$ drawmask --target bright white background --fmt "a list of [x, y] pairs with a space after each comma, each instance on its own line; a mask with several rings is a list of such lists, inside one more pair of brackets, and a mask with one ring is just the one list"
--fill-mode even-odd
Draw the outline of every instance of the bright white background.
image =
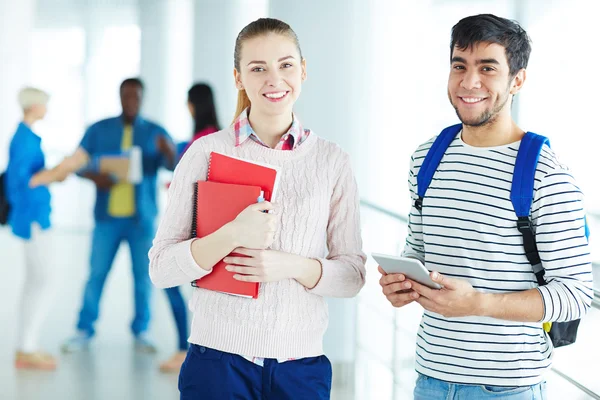
[[[49, 165], [57, 162], [76, 147], [86, 127], [101, 118], [119, 114], [118, 84], [125, 78], [140, 75], [147, 82], [145, 115], [163, 124], [176, 140], [183, 141], [191, 136], [192, 123], [185, 106], [187, 88], [198, 79], [214, 85], [221, 125], [229, 124], [235, 107], [236, 94], [232, 79], [234, 39], [240, 28], [260, 16], [271, 16], [287, 20], [298, 34], [308, 65], [308, 77], [296, 109], [305, 126], [318, 134], [339, 144], [351, 154], [362, 198], [397, 213], [406, 214], [409, 206], [406, 179], [410, 154], [417, 146], [457, 120], [446, 95], [451, 27], [462, 17], [485, 12], [519, 20], [534, 41], [526, 83], [512, 111], [522, 128], [549, 136], [562, 161], [570, 166], [586, 194], [588, 211], [600, 215], [600, 200], [597, 117], [600, 109], [598, 2], [591, 0], [302, 0], [100, 0], [83, 2], [75, 0], [0, 0], [0, 169], [6, 164], [8, 142], [20, 118], [15, 93], [22, 85], [36, 85], [52, 94], [48, 117], [34, 128], [43, 137]], [[378, 399], [400, 398], [413, 378], [410, 369], [419, 310], [412, 309], [396, 314], [384, 303], [377, 288], [375, 267], [370, 261], [368, 286], [352, 307], [332, 305], [342, 314], [340, 319], [333, 312], [331, 330], [357, 336], [348, 352], [342, 340], [330, 350], [357, 360], [357, 396], [368, 393]], [[92, 228], [93, 187], [77, 178], [53, 187], [53, 220], [56, 228], [86, 233]], [[363, 215], [366, 250], [396, 252], [403, 242], [406, 227], [368, 211]], [[570, 358], [580, 364], [583, 357], [599, 354], [595, 345], [585, 355], [575, 347]]]

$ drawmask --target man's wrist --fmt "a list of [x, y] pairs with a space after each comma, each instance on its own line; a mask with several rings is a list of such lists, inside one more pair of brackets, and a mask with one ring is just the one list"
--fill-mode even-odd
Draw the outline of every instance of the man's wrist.
[[475, 316], [484, 317], [491, 317], [491, 310], [493, 310], [493, 304], [495, 300], [494, 294], [480, 292], [478, 291], [474, 296], [473, 300], [475, 305], [474, 314]]

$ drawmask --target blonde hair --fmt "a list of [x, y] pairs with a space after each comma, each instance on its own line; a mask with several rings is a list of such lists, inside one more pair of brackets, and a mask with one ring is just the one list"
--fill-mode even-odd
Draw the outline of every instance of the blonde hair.
[[[288, 24], [277, 19], [269, 18], [261, 18], [252, 22], [242, 29], [238, 35], [236, 40], [234, 54], [234, 67], [239, 72], [241, 71], [240, 66], [242, 45], [244, 41], [263, 35], [271, 33], [287, 36], [294, 42], [300, 55], [300, 59], [302, 59], [302, 54], [298, 38], [296, 34]], [[238, 98], [237, 105], [234, 117], [234, 122], [244, 110], [250, 106], [250, 101], [245, 90], [243, 89], [238, 91]]]
[[18, 101], [21, 108], [25, 111], [36, 105], [47, 105], [50, 97], [47, 93], [39, 89], [31, 87], [25, 87], [19, 92], [18, 97]]

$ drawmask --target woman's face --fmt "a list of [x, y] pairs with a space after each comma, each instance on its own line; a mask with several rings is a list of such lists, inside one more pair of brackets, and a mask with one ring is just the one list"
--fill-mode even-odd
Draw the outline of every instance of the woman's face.
[[246, 40], [242, 45], [240, 64], [240, 70], [234, 70], [234, 76], [238, 90], [245, 90], [252, 106], [252, 112], [267, 115], [278, 115], [291, 112], [294, 104], [300, 95], [302, 83], [306, 76], [306, 63], [301, 57], [294, 41], [285, 35], [271, 33]]
[[32, 106], [30, 109], [30, 111], [35, 118], [39, 120], [43, 120], [46, 115], [47, 111], [47, 106], [44, 104], [39, 104]]

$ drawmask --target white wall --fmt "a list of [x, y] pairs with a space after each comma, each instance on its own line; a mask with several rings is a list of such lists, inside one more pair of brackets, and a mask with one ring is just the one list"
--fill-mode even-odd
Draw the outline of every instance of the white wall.
[[570, 167], [586, 195], [586, 207], [596, 213], [600, 213], [600, 185], [597, 184], [600, 167], [598, 160], [598, 145], [600, 145], [600, 129], [597, 123], [598, 111], [600, 107], [600, 76], [596, 70], [596, 66], [600, 65], [600, 53], [596, 50], [600, 41], [597, 17], [600, 11], [600, 5], [595, 2], [584, 0], [574, 0], [567, 2], [554, 2], [552, 7], [540, 7], [540, 1], [531, 2], [526, 12], [528, 31], [533, 41], [533, 48], [525, 86], [522, 95], [521, 104], [522, 108], [521, 117], [524, 129], [548, 136], [561, 161]]
[[33, 29], [35, 10], [35, 2], [31, 0], [24, 0], [20, 1], [0, 1], [0, 129], [0, 168], [4, 168], [8, 158], [8, 146], [13, 133], [22, 117], [22, 113], [17, 102], [17, 92], [24, 86], [30, 84], [31, 62], [31, 40]]
[[139, 20], [141, 35], [141, 76], [146, 86], [143, 109], [144, 116], [161, 123], [176, 140], [189, 140], [192, 123], [186, 106], [187, 92], [192, 81], [193, 39], [193, 0], [179, 0], [170, 2], [151, 0], [139, 0]]
[[233, 75], [234, 63], [233, 59], [234, 53], [235, 40], [240, 30], [249, 23], [268, 14], [268, 0], [195, 0], [193, 77], [195, 82], [204, 82], [210, 84], [216, 99], [217, 112], [221, 126], [226, 128], [231, 122], [236, 108], [237, 96]]
[[[42, 138], [48, 166], [53, 166], [76, 148], [88, 125], [100, 119], [121, 113], [118, 88], [124, 78], [138, 75], [140, 67], [140, 33], [138, 22], [137, 4], [133, 1], [118, 0], [84, 3], [74, 0], [39, 0], [35, 18], [35, 25], [32, 30], [32, 64], [31, 83], [49, 91], [52, 95], [46, 120], [37, 123], [34, 129]], [[93, 209], [95, 193], [92, 183], [72, 176], [63, 183], [51, 186], [54, 227], [65, 229], [90, 230], [93, 225]]]

